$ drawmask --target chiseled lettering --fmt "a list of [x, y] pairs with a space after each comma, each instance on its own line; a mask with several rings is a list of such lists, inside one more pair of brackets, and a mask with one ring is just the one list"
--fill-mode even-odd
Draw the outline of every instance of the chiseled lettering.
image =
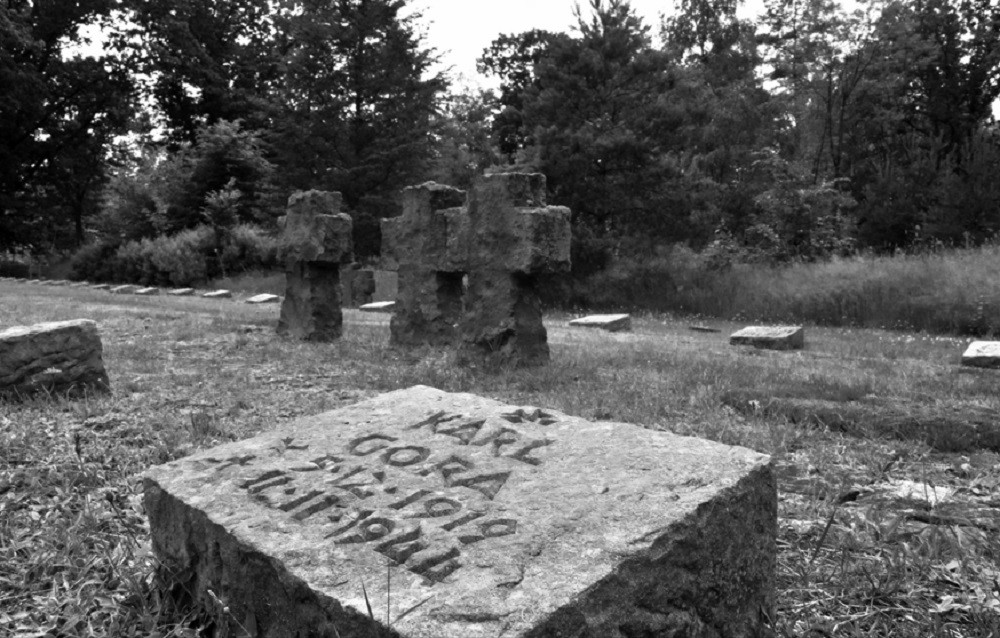
[[491, 500], [494, 498], [512, 474], [509, 470], [501, 472], [490, 473], [452, 480], [449, 485], [466, 487], [478, 491]]
[[473, 544], [489, 538], [496, 538], [509, 535], [516, 533], [517, 523], [516, 519], [494, 519], [479, 524], [480, 533], [468, 535], [459, 536], [458, 540], [464, 544]]
[[435, 583], [441, 582], [449, 575], [458, 569], [463, 565], [456, 560], [460, 557], [461, 553], [457, 548], [452, 548], [445, 552], [428, 558], [413, 566], [406, 566], [409, 570], [422, 576]]
[[424, 512], [409, 516], [409, 518], [440, 518], [454, 515], [460, 511], [463, 507], [460, 502], [450, 498], [444, 497], [438, 497], [424, 502]]
[[543, 461], [539, 458], [528, 456], [532, 451], [539, 448], [548, 446], [554, 443], [554, 440], [545, 439], [543, 440], [536, 440], [532, 441], [507, 457], [531, 465], [540, 465]]
[[469, 445], [473, 439], [477, 436], [485, 424], [486, 420], [478, 420], [458, 425], [454, 427], [445, 429], [439, 427], [436, 431], [437, 434], [446, 435], [458, 439], [461, 445]]
[[386, 464], [396, 467], [403, 467], [418, 464], [428, 459], [432, 451], [428, 448], [419, 446], [401, 446], [389, 448], [381, 457]]
[[402, 533], [379, 544], [374, 550], [390, 558], [398, 564], [403, 564], [413, 555], [427, 548], [427, 544], [419, 539], [422, 533], [421, 529], [419, 525], [408, 531]]
[[504, 427], [489, 434], [483, 438], [477, 441], [473, 441], [470, 445], [477, 446], [484, 446], [492, 443], [492, 449], [493, 456], [499, 456], [503, 446], [516, 443], [521, 439], [521, 434], [517, 431], [510, 428]]
[[[348, 443], [347, 449], [349, 453], [355, 456], [368, 456], [389, 447], [388, 443], [394, 442], [398, 440], [397, 438], [381, 434], [373, 434], [354, 439]], [[375, 446], [368, 445], [363, 449], [359, 449], [368, 442], [383, 441], [384, 443], [373, 445]]]
[[448, 415], [446, 412], [442, 411], [433, 414], [426, 419], [416, 424], [406, 427], [407, 430], [414, 430], [429, 426], [432, 432], [437, 432], [437, 429], [440, 424], [457, 419], [462, 418], [462, 415]]

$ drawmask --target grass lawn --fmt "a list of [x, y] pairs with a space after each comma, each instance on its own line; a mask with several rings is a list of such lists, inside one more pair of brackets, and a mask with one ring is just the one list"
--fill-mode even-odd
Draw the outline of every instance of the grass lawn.
[[851, 329], [807, 328], [805, 352], [777, 353], [728, 346], [728, 335], [737, 324], [700, 320], [723, 330], [715, 335], [690, 331], [687, 321], [655, 316], [634, 316], [632, 334], [566, 329], [567, 316], [550, 316], [551, 366], [529, 371], [471, 371], [453, 367], [447, 350], [390, 348], [387, 316], [346, 311], [345, 338], [334, 344], [304, 344], [276, 337], [277, 305], [249, 306], [237, 300], [117, 296], [100, 291], [0, 282], [0, 327], [88, 317], [99, 322], [113, 394], [70, 401], [54, 397], [0, 406], [0, 636], [196, 636], [205, 613], [173, 608], [156, 583], [138, 477], [146, 467], [388, 391], [419, 384], [555, 409], [590, 419], [621, 421], [745, 446], [771, 454], [779, 477], [778, 606], [774, 627], [778, 636], [1000, 636], [1000, 372], [961, 368], [957, 363], [968, 339]]

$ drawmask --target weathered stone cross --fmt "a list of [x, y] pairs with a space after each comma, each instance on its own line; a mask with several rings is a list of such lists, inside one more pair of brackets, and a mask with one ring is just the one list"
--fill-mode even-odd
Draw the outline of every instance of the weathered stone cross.
[[[396, 311], [392, 321], [392, 342], [402, 344], [447, 344], [459, 341], [458, 362], [463, 365], [511, 364], [517, 367], [545, 364], [549, 358], [546, 332], [542, 322], [542, 305], [535, 286], [539, 274], [568, 271], [570, 263], [570, 210], [564, 207], [545, 206], [545, 177], [539, 174], [509, 173], [479, 177], [465, 207], [459, 208], [465, 192], [430, 182], [404, 190], [404, 214], [399, 218], [383, 221], [383, 254], [392, 253], [399, 262], [399, 288]], [[468, 289], [463, 299], [463, 277], [468, 276]]]
[[350, 216], [341, 212], [342, 198], [339, 192], [312, 191], [296, 192], [289, 199], [287, 213], [282, 222], [283, 232], [277, 254], [286, 265], [286, 290], [277, 330], [279, 334], [312, 341], [329, 341], [341, 337], [343, 320], [341, 305], [340, 265], [353, 260], [352, 223]]

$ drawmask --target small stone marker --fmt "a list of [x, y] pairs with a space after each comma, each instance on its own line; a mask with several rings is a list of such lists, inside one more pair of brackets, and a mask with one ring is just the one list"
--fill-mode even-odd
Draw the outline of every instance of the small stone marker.
[[173, 296], [190, 296], [194, 294], [195, 290], [192, 288], [180, 288], [178, 289], [173, 289], [168, 291], [167, 294]]
[[201, 295], [201, 297], [206, 298], [232, 298], [232, 292], [224, 289], [217, 290], [208, 292]]
[[267, 304], [280, 302], [281, 298], [276, 295], [263, 293], [246, 299], [246, 304]]
[[700, 325], [690, 325], [689, 329], [696, 332], [707, 333], [720, 333], [721, 329], [716, 328], [708, 326]]
[[[769, 457], [749, 450], [619, 423], [592, 422], [558, 413], [418, 386], [296, 422], [252, 439], [222, 445], [149, 470], [144, 479], [144, 505], [150, 519], [153, 549], [169, 574], [184, 574], [187, 591], [206, 609], [229, 607], [216, 621], [254, 627], [259, 636], [399, 636], [403, 638], [511, 638], [571, 636], [763, 636], [766, 617], [773, 617], [778, 497]], [[369, 618], [365, 598], [376, 612]]]
[[141, 287], [134, 285], [120, 285], [109, 289], [109, 292], [113, 294], [133, 294]]
[[360, 306], [359, 309], [364, 312], [383, 313], [393, 313], [397, 302], [389, 301], [385, 301], [383, 302], [374, 302]]
[[976, 341], [971, 343], [963, 354], [961, 361], [962, 365], [987, 368], [1000, 368], [1000, 341]]
[[150, 296], [159, 295], [159, 289], [154, 287], [146, 287], [135, 291], [134, 294], [141, 296]]
[[293, 193], [289, 199], [278, 251], [279, 259], [285, 263], [286, 279], [286, 291], [277, 328], [278, 334], [311, 341], [330, 341], [341, 337], [343, 320], [341, 297], [340, 265], [352, 262], [353, 256], [352, 223], [350, 216], [341, 212], [342, 198], [341, 193], [314, 191]]
[[111, 287], [111, 285], [106, 283], [96, 283], [98, 284], [93, 284], [91, 287], [96, 290], [109, 290]]
[[102, 346], [95, 322], [90, 320], [75, 320], [15, 327], [0, 332], [0, 396], [13, 397], [29, 395], [41, 390], [76, 393], [88, 390], [105, 391], [109, 389], [109, 380], [104, 368], [102, 357]]
[[757, 348], [780, 350], [802, 349], [804, 345], [804, 331], [802, 327], [795, 326], [763, 327], [746, 327], [730, 336], [730, 343], [734, 345], [751, 345]]
[[613, 332], [620, 331], [631, 331], [631, 320], [629, 314], [606, 314], [604, 315], [593, 315], [569, 321], [569, 326], [592, 328], [598, 328]]
[[71, 284], [70, 285], [71, 288], [78, 288], [90, 286], [89, 282], [82, 281], [78, 281]]

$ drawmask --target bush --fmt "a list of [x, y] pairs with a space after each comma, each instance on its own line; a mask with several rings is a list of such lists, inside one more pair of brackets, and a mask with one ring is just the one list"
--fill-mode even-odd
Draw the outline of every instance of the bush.
[[274, 268], [277, 264], [277, 238], [257, 226], [246, 224], [234, 226], [226, 235], [222, 253], [222, 267], [225, 273], [229, 275], [252, 270], [268, 270]]
[[206, 257], [210, 254], [214, 245], [214, 233], [210, 228], [203, 226], [150, 241], [144, 240], [143, 244], [146, 256], [156, 275], [156, 284], [183, 287], [206, 281], [208, 277]]
[[80, 281], [85, 280], [95, 282], [112, 282], [118, 279], [115, 260], [116, 246], [105, 242], [97, 242], [84, 245], [75, 252], [70, 260], [70, 268], [69, 279]]

